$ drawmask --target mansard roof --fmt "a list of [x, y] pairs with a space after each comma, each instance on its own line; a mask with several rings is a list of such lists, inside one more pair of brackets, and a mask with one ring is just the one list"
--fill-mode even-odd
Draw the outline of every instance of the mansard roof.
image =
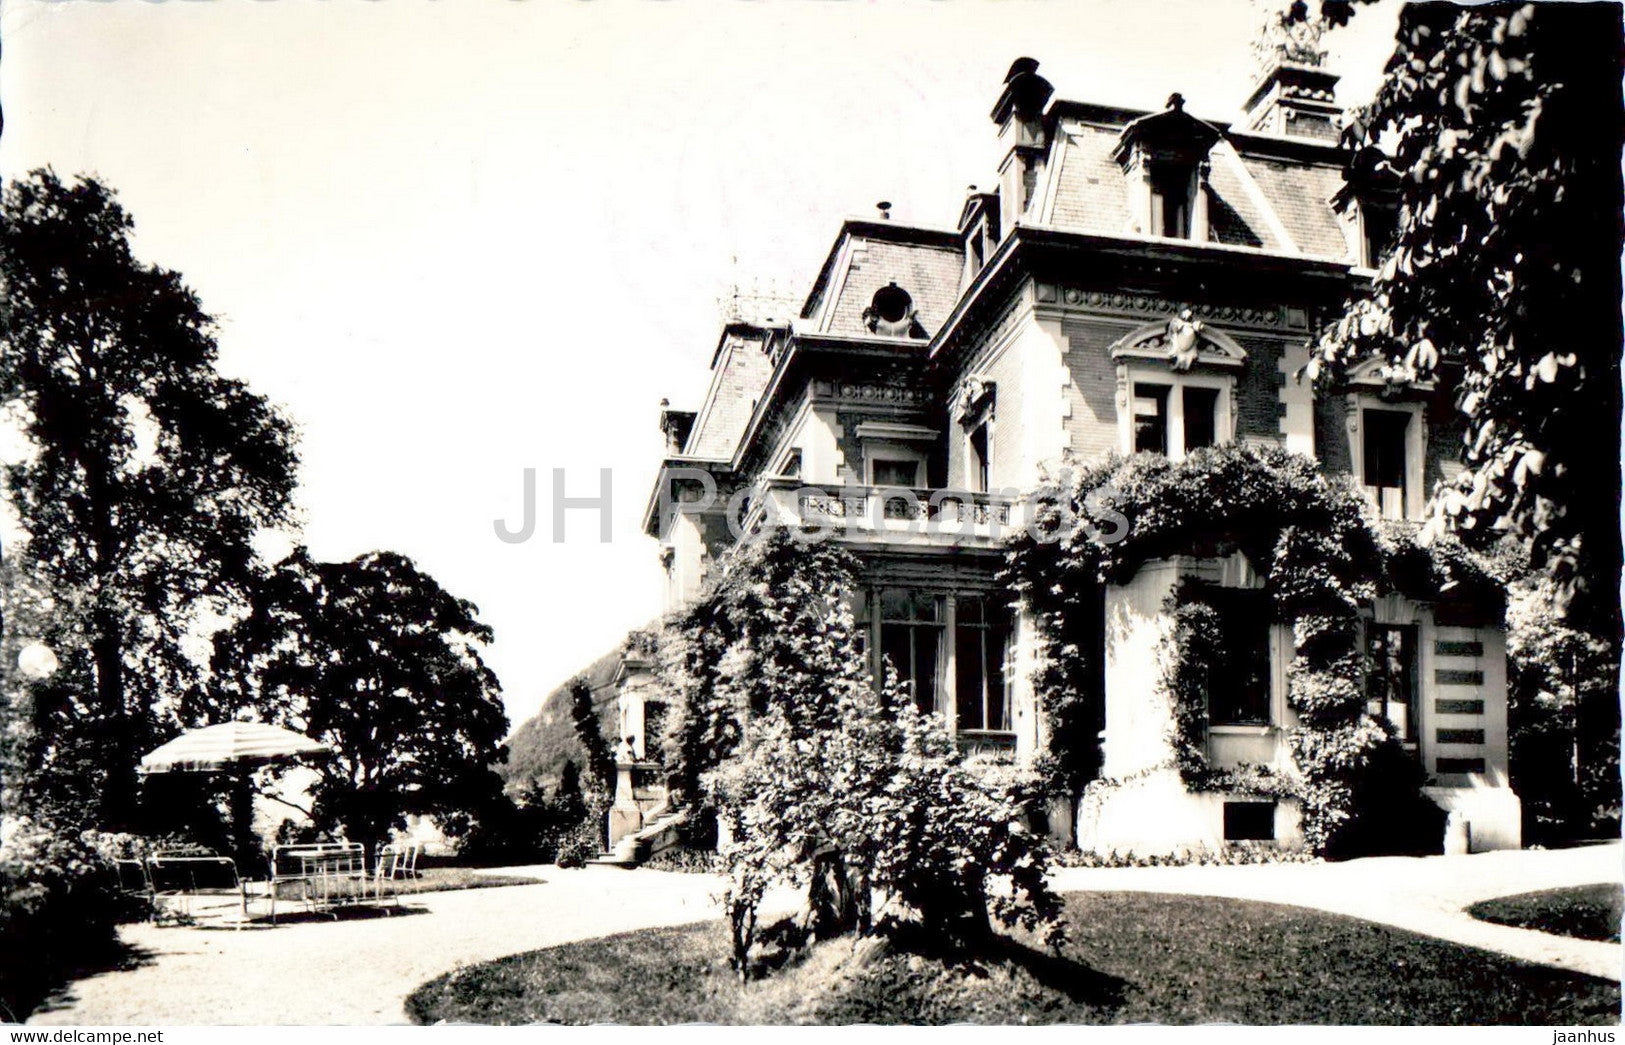
[[926, 339], [935, 334], [957, 301], [963, 269], [962, 240], [955, 231], [889, 222], [853, 219], [845, 221], [829, 252], [802, 311], [800, 329], [820, 334], [867, 336], [876, 333], [865, 324], [865, 314], [880, 289], [894, 283], [907, 293]]
[[[1331, 260], [1351, 260], [1350, 249], [1330, 200], [1343, 184], [1344, 154], [1333, 145], [1231, 132], [1225, 123], [1209, 125], [1221, 136], [1208, 152], [1211, 242]], [[1182, 113], [1138, 114], [1131, 110], [1058, 101], [1050, 112], [1054, 128], [1045, 181], [1046, 195], [1038, 202], [1036, 225], [1109, 235], [1133, 232], [1127, 181], [1115, 155], [1126, 131], [1154, 117], [1169, 116], [1195, 120]]]

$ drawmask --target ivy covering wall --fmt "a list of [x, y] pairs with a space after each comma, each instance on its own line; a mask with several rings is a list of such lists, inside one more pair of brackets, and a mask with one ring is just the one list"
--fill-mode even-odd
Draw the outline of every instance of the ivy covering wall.
[[[1222, 447], [1198, 450], [1179, 462], [1152, 455], [1115, 459], [1037, 492], [1041, 527], [1016, 537], [1005, 578], [1026, 603], [1046, 647], [1034, 680], [1047, 724], [1041, 767], [1055, 792], [1089, 798], [1120, 782], [1097, 779], [1101, 652], [1087, 637], [1099, 626], [1098, 593], [1105, 584], [1127, 580], [1147, 561], [1178, 556], [1219, 559], [1240, 551], [1259, 573], [1273, 620], [1292, 627], [1294, 652], [1286, 699], [1300, 722], [1289, 734], [1294, 772], [1278, 773], [1257, 765], [1219, 771], [1206, 760], [1202, 651], [1213, 642], [1213, 610], [1192, 598], [1173, 608], [1176, 624], [1164, 679], [1175, 710], [1174, 763], [1189, 788], [1292, 797], [1302, 800], [1306, 841], [1319, 854], [1340, 855], [1412, 847], [1403, 825], [1412, 822], [1419, 837], [1435, 835], [1437, 811], [1420, 793], [1424, 773], [1387, 722], [1366, 714], [1359, 624], [1361, 611], [1382, 595], [1472, 604], [1498, 620], [1503, 592], [1478, 558], [1449, 536], [1378, 520], [1347, 478], [1326, 476], [1311, 460], [1273, 448]], [[1130, 520], [1126, 535], [1117, 527], [1094, 529], [1086, 521], [1117, 511]]]

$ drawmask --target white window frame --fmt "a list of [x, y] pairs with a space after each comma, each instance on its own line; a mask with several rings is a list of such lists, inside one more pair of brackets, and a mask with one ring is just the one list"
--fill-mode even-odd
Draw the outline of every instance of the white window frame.
[[1119, 450], [1126, 455], [1134, 454], [1134, 388], [1136, 384], [1158, 384], [1169, 388], [1167, 407], [1167, 455], [1170, 460], [1180, 460], [1185, 456], [1184, 389], [1188, 387], [1216, 390], [1214, 430], [1215, 434], [1214, 445], [1228, 445], [1235, 441], [1234, 378], [1232, 374], [1199, 372], [1180, 373], [1167, 368], [1131, 364], [1126, 366], [1125, 401], [1118, 402]]
[[[1414, 521], [1422, 519], [1427, 497], [1424, 489], [1426, 452], [1426, 418], [1424, 404], [1416, 401], [1394, 401], [1375, 394], [1355, 393], [1347, 397], [1347, 422], [1352, 476], [1370, 503], [1382, 517]], [[1398, 516], [1386, 514], [1373, 488], [1365, 485], [1364, 448], [1364, 420], [1367, 409], [1410, 414], [1406, 429], [1404, 502]]]

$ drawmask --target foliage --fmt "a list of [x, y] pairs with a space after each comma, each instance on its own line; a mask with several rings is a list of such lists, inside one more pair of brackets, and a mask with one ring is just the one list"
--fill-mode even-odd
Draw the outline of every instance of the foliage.
[[6, 288], [0, 320], [0, 404], [30, 452], [5, 464], [6, 491], [28, 536], [21, 548], [6, 549], [54, 606], [46, 635], [62, 665], [48, 684], [28, 686], [36, 739], [29, 785], [74, 791], [81, 816], [110, 827], [131, 824], [137, 760], [157, 739], [166, 713], [164, 699], [199, 685], [204, 672], [183, 648], [190, 633], [232, 607], [255, 577], [253, 539], [261, 528], [286, 523], [296, 464], [291, 425], [243, 383], [220, 375], [211, 320], [177, 273], [138, 261], [130, 245], [131, 219], [106, 186], [88, 177], [65, 184], [49, 171], [37, 171], [8, 185], [0, 202], [0, 279]]
[[569, 683], [571, 717], [576, 735], [586, 755], [589, 776], [601, 789], [613, 788], [616, 774], [616, 760], [613, 746], [603, 732], [602, 721], [594, 705], [594, 690], [585, 677], [578, 676]]
[[[1040, 525], [1055, 525], [1063, 508], [1083, 518], [1087, 506], [1114, 508], [1132, 520], [1127, 536], [1110, 543], [1090, 528], [1020, 534], [1013, 543], [1005, 578], [1025, 599], [1050, 650], [1034, 677], [1048, 719], [1064, 724], [1097, 722], [1100, 707], [1098, 651], [1074, 638], [1097, 613], [1100, 585], [1131, 576], [1145, 560], [1180, 555], [1219, 559], [1239, 550], [1260, 574], [1276, 620], [1293, 623], [1296, 654], [1289, 675], [1288, 702], [1301, 721], [1289, 736], [1299, 783], [1253, 768], [1242, 773], [1214, 774], [1200, 754], [1203, 689], [1196, 659], [1213, 619], [1197, 608], [1184, 612], [1164, 686], [1175, 686], [1175, 759], [1187, 781], [1197, 786], [1299, 796], [1304, 803], [1306, 840], [1318, 853], [1343, 854], [1375, 844], [1402, 841], [1395, 835], [1383, 839], [1361, 811], [1378, 808], [1432, 817], [1418, 790], [1423, 779], [1388, 724], [1365, 714], [1356, 623], [1359, 609], [1378, 595], [1395, 592], [1434, 602], [1442, 593], [1491, 613], [1503, 599], [1498, 584], [1477, 558], [1448, 537], [1382, 526], [1348, 481], [1323, 474], [1312, 460], [1275, 448], [1220, 447], [1197, 450], [1178, 463], [1154, 454], [1114, 460], [1080, 474], [1069, 486], [1046, 486], [1033, 499], [1054, 507]], [[1093, 733], [1086, 727], [1051, 729], [1045, 763], [1053, 790], [1076, 793], [1092, 778]]]
[[[1615, 4], [1411, 4], [1401, 14], [1396, 45], [1376, 97], [1350, 129], [1356, 165], [1397, 190], [1399, 234], [1370, 287], [1319, 335], [1317, 366], [1327, 382], [1366, 358], [1381, 358], [1401, 378], [1460, 369], [1455, 402], [1466, 421], [1463, 474], [1438, 502], [1443, 515], [1467, 536], [1509, 529], [1529, 542], [1535, 565], [1554, 579], [1559, 599], [1581, 618], [1597, 617], [1599, 632], [1617, 632], [1620, 357], [1621, 142], [1620, 9]], [[1300, 22], [1310, 15], [1301, 2], [1289, 14]]]
[[109, 860], [130, 854], [135, 841], [129, 836], [87, 831], [24, 816], [8, 816], [0, 829], [0, 1022], [21, 1022], [52, 987], [79, 964], [105, 958], [114, 950], [114, 925], [126, 916], [126, 902], [120, 897]]
[[[682, 796], [701, 796], [701, 775], [723, 763], [741, 744], [743, 721], [779, 701], [782, 694], [821, 693], [826, 687], [867, 684], [867, 667], [861, 661], [834, 654], [826, 631], [832, 611], [831, 592], [849, 586], [856, 565], [849, 554], [830, 543], [800, 544], [781, 535], [736, 546], [699, 599], [664, 622], [659, 641], [659, 677], [672, 711], [662, 755], [673, 786]], [[828, 726], [829, 710], [816, 702], [785, 698], [793, 714]]]
[[868, 899], [875, 890], [896, 910], [881, 923], [890, 928], [909, 920], [946, 939], [981, 939], [990, 931], [990, 921], [1043, 929], [1056, 941], [1058, 902], [1045, 883], [1047, 848], [1021, 821], [1034, 796], [1021, 780], [980, 775], [962, 762], [954, 742], [937, 718], [919, 713], [892, 680], [879, 695], [874, 691], [846, 598], [855, 584], [852, 563], [842, 552], [796, 543], [781, 533], [749, 547], [732, 563], [734, 590], [761, 613], [754, 643], [744, 639], [720, 674], [749, 715], [743, 751], [704, 778], [705, 789], [733, 838], [724, 851], [732, 876], [725, 901], [731, 916], [736, 966], [745, 971], [761, 899], [776, 882], [809, 886], [807, 928], [815, 937], [874, 927]]
[[1554, 583], [1538, 576], [1522, 580], [1513, 587], [1508, 609], [1508, 669], [1510, 773], [1525, 809], [1526, 841], [1541, 843], [1587, 836], [1618, 837], [1620, 819], [1620, 714], [1618, 698], [1620, 651], [1618, 635], [1599, 634], [1574, 626], [1554, 610]]
[[330, 743], [337, 754], [317, 764], [322, 776], [313, 789], [315, 820], [325, 825], [341, 825], [350, 839], [374, 844], [405, 824], [407, 814], [432, 814], [448, 834], [466, 833], [474, 816], [500, 798], [501, 782], [492, 771], [507, 724], [497, 679], [480, 657], [492, 634], [473, 604], [453, 596], [401, 554], [374, 551], [345, 563], [316, 562], [300, 547], [257, 588], [247, 615], [216, 638], [214, 665], [225, 683], [211, 706], [195, 711], [200, 717], [250, 706], [298, 731]]

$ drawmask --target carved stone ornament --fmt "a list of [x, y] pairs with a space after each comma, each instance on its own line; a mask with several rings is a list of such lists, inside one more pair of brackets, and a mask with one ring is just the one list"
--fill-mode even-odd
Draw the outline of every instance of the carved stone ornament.
[[957, 400], [958, 413], [962, 419], [967, 420], [992, 407], [996, 396], [996, 384], [979, 376], [972, 376], [965, 379], [960, 388]]
[[1200, 356], [1199, 337], [1205, 325], [1193, 318], [1192, 310], [1185, 308], [1168, 321], [1166, 332], [1169, 359], [1173, 370], [1187, 372]]
[[1187, 372], [1199, 363], [1206, 366], [1238, 367], [1244, 364], [1246, 352], [1226, 334], [1207, 328], [1203, 322], [1194, 318], [1193, 309], [1185, 308], [1180, 310], [1165, 323], [1140, 327], [1113, 344], [1110, 351], [1113, 360], [1136, 359], [1164, 362], [1175, 372]]

